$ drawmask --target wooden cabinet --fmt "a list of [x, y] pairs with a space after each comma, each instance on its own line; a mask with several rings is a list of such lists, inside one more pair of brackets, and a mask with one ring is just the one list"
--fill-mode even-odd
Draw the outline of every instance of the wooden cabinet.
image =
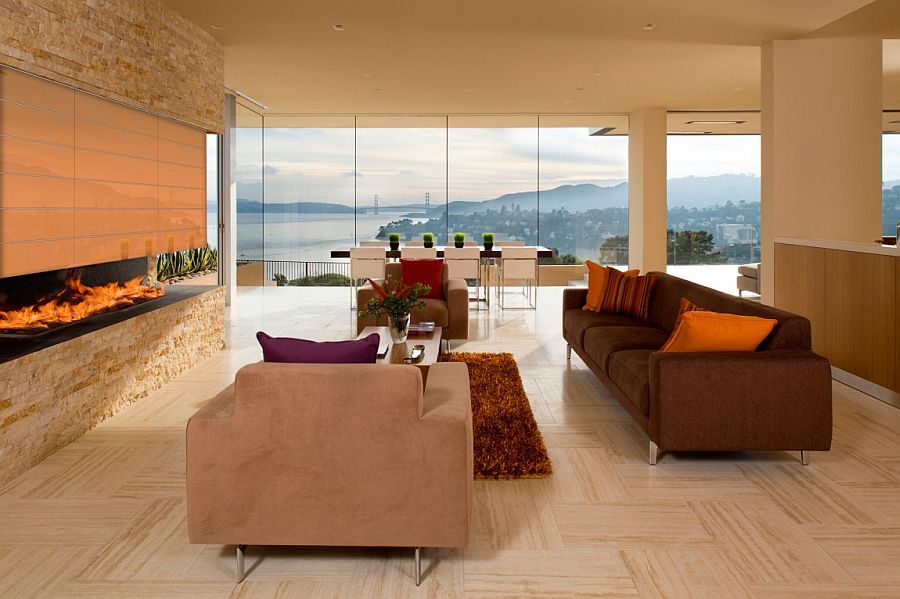
[[775, 306], [806, 316], [812, 322], [814, 350], [826, 356], [834, 366], [896, 392], [900, 392], [900, 255], [781, 243], [775, 243]]

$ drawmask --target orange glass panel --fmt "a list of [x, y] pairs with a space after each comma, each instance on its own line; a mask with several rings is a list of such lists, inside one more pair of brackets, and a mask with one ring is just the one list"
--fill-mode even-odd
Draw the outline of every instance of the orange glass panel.
[[159, 215], [158, 226], [160, 231], [173, 230], [178, 230], [198, 228], [205, 226], [206, 218], [206, 209], [194, 210], [174, 209], [176, 210], [160, 210]]
[[164, 186], [169, 186], [193, 188], [198, 189], [205, 189], [205, 169], [184, 166], [160, 162], [159, 165], [159, 185]]
[[144, 232], [155, 232], [157, 228], [157, 210], [104, 210], [75, 210], [75, 237], [103, 236]]
[[116, 128], [80, 120], [75, 120], [75, 146], [82, 148], [86, 148], [122, 154], [152, 160], [157, 160], [157, 140], [153, 137]]
[[155, 184], [157, 180], [157, 162], [83, 149], [75, 148], [75, 176], [80, 179], [88, 179], [104, 181], [147, 184]]
[[159, 206], [160, 210], [183, 208], [194, 209], [205, 209], [206, 205], [206, 193], [205, 189], [191, 189], [179, 188], [159, 187]]
[[0, 135], [0, 172], [7, 173], [32, 174], [72, 178], [74, 170], [73, 148], [69, 147], [14, 138]]
[[192, 145], [198, 147], [205, 148], [206, 140], [206, 132], [202, 130], [164, 118], [159, 118], [158, 123], [158, 134], [161, 139], [166, 139], [184, 144]]
[[206, 157], [204, 148], [200, 148], [171, 142], [164, 139], [159, 139], [159, 161], [168, 162], [199, 168], [205, 168]]
[[201, 247], [206, 245], [206, 229], [199, 229], [180, 231], [168, 231], [159, 233], [159, 252], [171, 252], [181, 250]]
[[67, 268], [73, 265], [73, 239], [63, 240], [12, 243], [0, 243], [0, 277], [8, 277], [37, 272]]
[[120, 260], [145, 256], [157, 253], [156, 234], [136, 234], [134, 235], [121, 235], [75, 239], [74, 248], [74, 265], [81, 265]]
[[153, 115], [78, 91], [75, 95], [75, 116], [80, 119], [84, 119], [117, 127], [152, 136], [157, 136], [157, 117]]
[[74, 184], [72, 179], [67, 179], [25, 175], [0, 174], [0, 208], [67, 208], [71, 210], [74, 204]]
[[5, 135], [15, 136], [67, 145], [73, 145], [74, 134], [73, 118], [42, 110], [0, 101], [0, 131]]
[[24, 241], [47, 240], [73, 237], [74, 225], [73, 212], [69, 209], [46, 209], [42, 210], [24, 209], [1, 209], [0, 214], [0, 242], [5, 243]]
[[111, 183], [81, 180], [76, 180], [74, 184], [75, 194], [74, 204], [76, 209], [106, 208], [155, 209], [157, 205], [157, 186], [121, 183]]
[[0, 67], [0, 98], [72, 116], [74, 105], [74, 90], [70, 88], [7, 68]]

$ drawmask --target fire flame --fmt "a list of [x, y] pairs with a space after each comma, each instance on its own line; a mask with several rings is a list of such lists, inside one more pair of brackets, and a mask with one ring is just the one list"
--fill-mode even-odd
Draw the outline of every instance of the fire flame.
[[0, 310], [0, 330], [15, 331], [34, 329], [47, 329], [54, 325], [69, 323], [80, 320], [97, 313], [131, 305], [143, 301], [162, 296], [166, 293], [162, 287], [154, 287], [142, 284], [143, 277], [137, 277], [122, 284], [115, 282], [90, 287], [82, 284], [80, 275], [70, 275], [66, 277], [63, 290], [39, 300], [34, 304], [16, 310], [6, 311]]

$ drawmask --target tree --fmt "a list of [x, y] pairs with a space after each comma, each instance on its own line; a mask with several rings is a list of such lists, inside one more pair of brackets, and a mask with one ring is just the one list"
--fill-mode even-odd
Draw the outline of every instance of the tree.
[[715, 246], [712, 234], [706, 231], [677, 231], [667, 230], [667, 264], [718, 264], [726, 262], [718, 251], [714, 251]]

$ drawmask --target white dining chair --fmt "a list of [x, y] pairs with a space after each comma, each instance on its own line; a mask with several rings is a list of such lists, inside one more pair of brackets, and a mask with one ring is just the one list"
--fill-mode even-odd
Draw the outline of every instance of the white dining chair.
[[437, 248], [413, 247], [406, 245], [401, 248], [401, 259], [437, 259]]
[[403, 246], [412, 247], [424, 247], [424, 242], [420, 240], [418, 241], [406, 241]]
[[481, 271], [481, 249], [478, 247], [465, 247], [461, 248], [447, 247], [444, 250], [444, 260], [448, 270], [448, 277], [454, 279], [475, 280], [475, 301], [480, 303], [481, 286], [482, 282]]
[[521, 247], [525, 246], [525, 240], [501, 240], [495, 242], [494, 245], [498, 247]]
[[390, 244], [386, 241], [360, 241], [359, 244], [360, 247], [386, 247]]
[[501, 254], [497, 270], [497, 287], [498, 301], [501, 309], [511, 309], [505, 303], [506, 289], [506, 280], [520, 281], [522, 285], [522, 293], [528, 304], [517, 308], [521, 309], [535, 309], [538, 280], [538, 251], [537, 247], [506, 246], [501, 248]]
[[356, 309], [355, 300], [359, 281], [370, 278], [375, 279], [385, 279], [386, 252], [384, 246], [380, 247], [354, 247], [350, 248], [351, 305], [351, 310]]

